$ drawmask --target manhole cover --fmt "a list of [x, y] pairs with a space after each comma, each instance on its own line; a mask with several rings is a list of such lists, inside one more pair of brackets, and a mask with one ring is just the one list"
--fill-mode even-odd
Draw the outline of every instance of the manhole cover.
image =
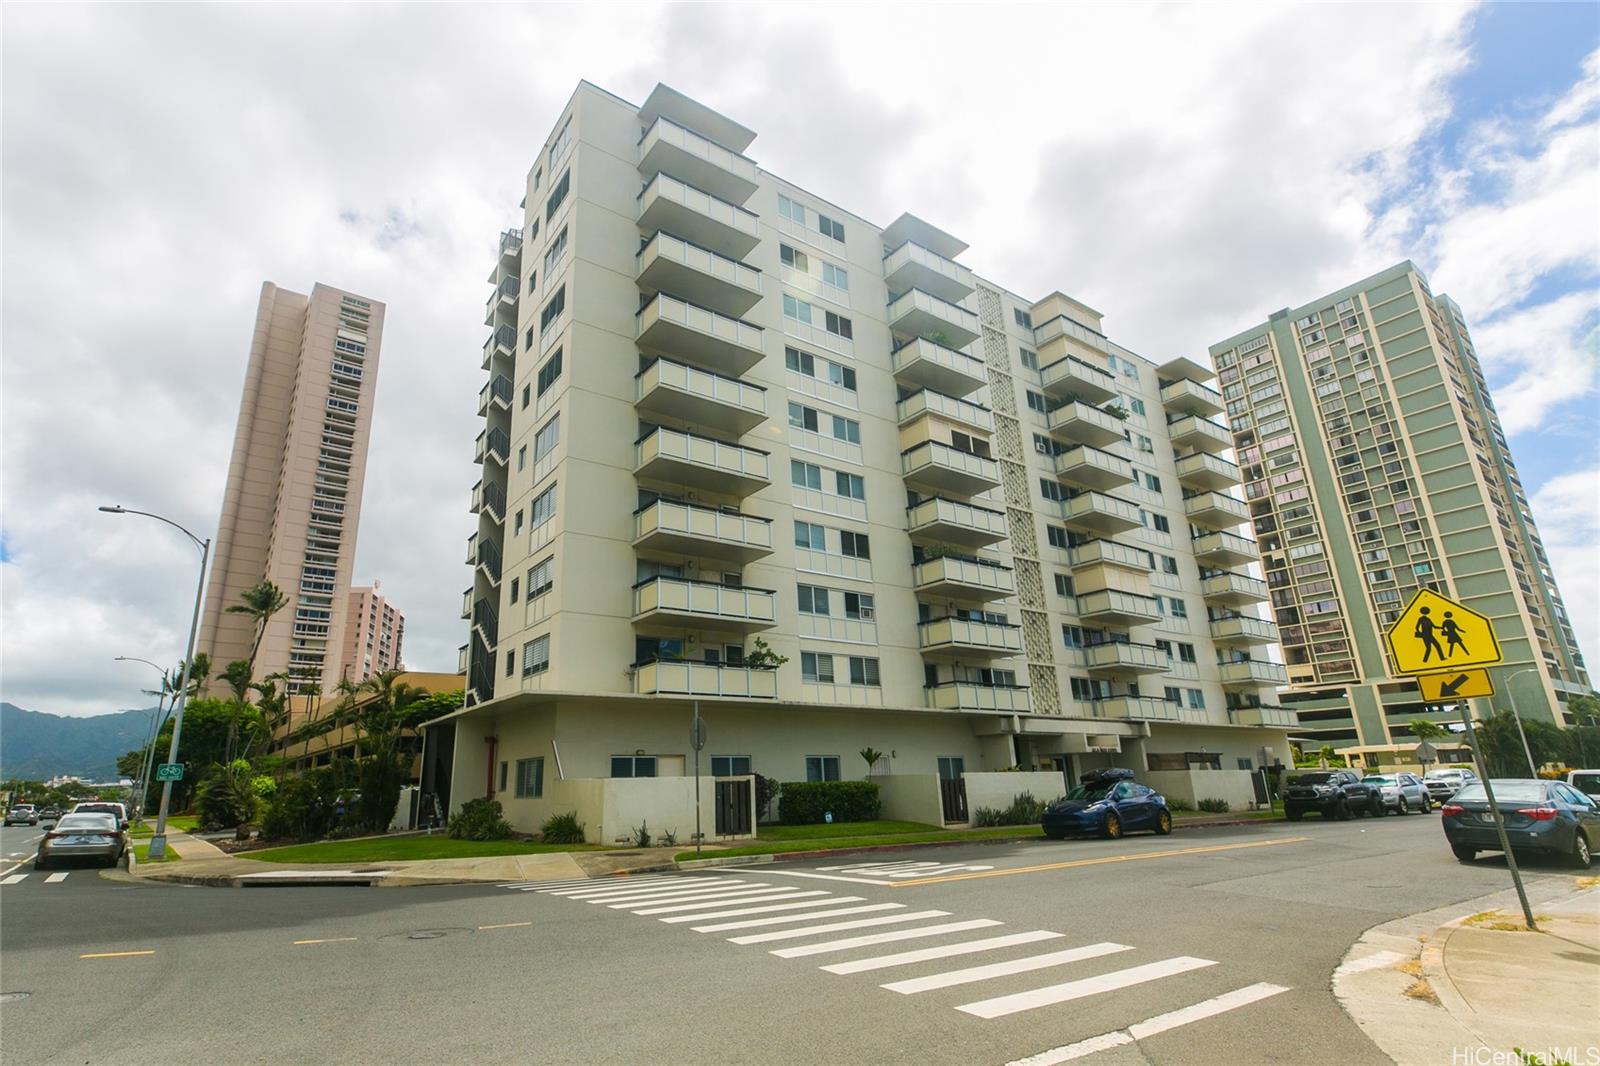
[[0, 1003], [8, 1003], [18, 1001], [29, 997], [31, 993], [23, 991], [0, 993]]
[[446, 935], [444, 932], [435, 930], [429, 930], [425, 931], [420, 931], [409, 934], [409, 939], [418, 940], [422, 940], [439, 938]]
[[388, 934], [378, 938], [383, 941], [404, 940], [429, 940], [442, 938], [453, 934], [469, 932], [470, 930], [463, 928], [434, 928]]

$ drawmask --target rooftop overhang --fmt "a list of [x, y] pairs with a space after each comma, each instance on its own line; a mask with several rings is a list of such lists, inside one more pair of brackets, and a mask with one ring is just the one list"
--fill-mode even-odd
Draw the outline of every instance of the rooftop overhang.
[[891, 249], [909, 241], [949, 259], [953, 259], [969, 248], [965, 242], [908, 212], [904, 213], [886, 227], [882, 234], [883, 242]]
[[1157, 369], [1158, 377], [1164, 380], [1187, 380], [1202, 383], [1212, 380], [1217, 376], [1212, 369], [1189, 358], [1180, 356], [1161, 364]]
[[639, 113], [642, 124], [647, 127], [658, 117], [663, 116], [735, 152], [742, 153], [756, 137], [755, 132], [663, 83], [658, 83], [640, 107]]

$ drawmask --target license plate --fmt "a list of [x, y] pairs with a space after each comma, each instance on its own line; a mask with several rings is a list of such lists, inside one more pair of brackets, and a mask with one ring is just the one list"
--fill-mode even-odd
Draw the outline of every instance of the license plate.
[[76, 836], [64, 838], [62, 842], [67, 845], [86, 845], [101, 844], [106, 842], [106, 838], [102, 836]]

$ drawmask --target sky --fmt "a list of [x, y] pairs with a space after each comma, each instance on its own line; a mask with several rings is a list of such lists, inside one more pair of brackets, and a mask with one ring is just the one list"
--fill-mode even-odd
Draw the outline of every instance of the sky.
[[1185, 354], [1408, 257], [1463, 306], [1587, 659], [1600, 667], [1600, 453], [1595, 426], [1600, 326], [1600, 6], [1590, 4], [872, 5], [69, 5], [7, 5], [0, 17], [0, 179], [3, 294], [0, 316], [0, 698], [30, 709], [85, 716], [140, 705], [155, 672], [114, 656], [180, 660], [199, 561], [187, 539], [148, 521], [97, 513], [108, 502], [165, 514], [204, 537], [215, 531], [261, 281], [300, 291], [321, 280], [388, 304], [355, 577], [382, 589], [407, 615], [406, 664], [453, 671], [467, 629], [459, 617], [470, 492], [487, 275], [536, 153], [580, 78], [637, 102], [662, 80], [758, 131], [748, 154], [764, 167], [880, 225], [909, 209], [971, 243], [962, 261], [1012, 291], [1036, 297], [1060, 289], [1101, 310], [1115, 340], [1157, 361]]

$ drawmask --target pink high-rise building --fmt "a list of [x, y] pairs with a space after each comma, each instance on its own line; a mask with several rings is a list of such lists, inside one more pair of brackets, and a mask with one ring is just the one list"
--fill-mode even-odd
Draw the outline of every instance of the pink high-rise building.
[[379, 594], [377, 582], [372, 587], [351, 587], [349, 597], [340, 675], [354, 684], [382, 671], [401, 668], [404, 615]]

